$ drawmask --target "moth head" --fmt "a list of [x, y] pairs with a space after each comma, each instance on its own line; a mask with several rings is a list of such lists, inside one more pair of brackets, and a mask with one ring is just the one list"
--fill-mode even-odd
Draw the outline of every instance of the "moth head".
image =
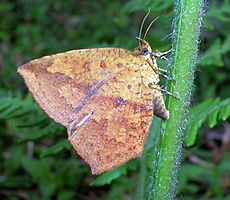
[[151, 56], [152, 52], [151, 46], [150, 46], [148, 42], [139, 38], [136, 38], [140, 41], [138, 45], [134, 50], [134, 53], [137, 55], [141, 55], [147, 57]]
[[143, 20], [140, 28], [139, 35], [140, 36], [136, 37], [138, 40], [138, 44], [137, 48], [134, 49], [134, 54], [139, 55], [145, 56], [145, 58], [152, 58], [153, 54], [152, 56], [152, 51], [151, 47], [147, 41], [145, 39], [147, 35], [147, 34], [150, 29], [152, 25], [158, 18], [157, 16], [154, 20], [151, 21], [144, 34], [142, 38], [141, 35], [142, 37], [142, 30], [144, 23], [150, 12], [150, 9], [146, 15]]

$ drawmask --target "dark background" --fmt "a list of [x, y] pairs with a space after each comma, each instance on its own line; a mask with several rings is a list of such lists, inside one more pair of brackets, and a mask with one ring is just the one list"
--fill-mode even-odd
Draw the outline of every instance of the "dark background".
[[[152, 165], [148, 158], [151, 154], [151, 148], [154, 143], [149, 140], [146, 148], [145, 159], [134, 159], [116, 170], [102, 176], [92, 176], [88, 167], [76, 154], [66, 139], [66, 130], [62, 127], [49, 120], [33, 100], [21, 78], [16, 72], [17, 67], [28, 61], [38, 57], [74, 49], [101, 47], [119, 47], [131, 50], [138, 44], [135, 38], [138, 34], [141, 22], [148, 9], [152, 9], [147, 24], [157, 16], [162, 15], [154, 24], [146, 38], [154, 50], [166, 51], [171, 47], [171, 38], [173, 14], [173, 1], [150, 0], [122, 1], [112, 1], [102, 0], [98, 1], [80, 0], [57, 1], [53, 0], [18, 0], [13, 1], [1, 0], [0, 5], [0, 199], [121, 199], [134, 199], [149, 180], [147, 177], [145, 184], [140, 181], [140, 169], [143, 164], [148, 175], [151, 171]], [[199, 132], [196, 144], [185, 151], [178, 183], [178, 198], [187, 199], [230, 199], [230, 126], [229, 121], [219, 121], [215, 127], [210, 128], [206, 118]], [[200, 49], [192, 102], [192, 106], [196, 106], [208, 100], [213, 101], [220, 97], [220, 101], [226, 99], [230, 96], [230, 8], [230, 0], [216, 1], [206, 1], [205, 13], [200, 41]], [[164, 67], [167, 63], [159, 61], [160, 66]], [[156, 118], [156, 127], [159, 120]]]

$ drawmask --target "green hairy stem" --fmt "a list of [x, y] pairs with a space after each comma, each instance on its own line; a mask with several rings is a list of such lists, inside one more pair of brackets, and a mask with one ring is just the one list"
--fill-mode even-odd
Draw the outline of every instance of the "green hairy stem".
[[154, 171], [149, 182], [148, 193], [148, 199], [175, 199], [175, 193], [177, 180], [177, 176], [181, 158], [183, 141], [188, 118], [189, 108], [194, 76], [195, 66], [196, 62], [199, 36], [202, 19], [204, 2], [201, 0], [178, 0], [175, 4], [175, 15], [173, 25], [173, 33], [172, 56], [170, 67], [170, 75], [177, 81], [175, 82], [169, 80], [168, 85], [168, 90], [181, 100], [179, 100], [171, 96], [166, 99], [166, 104], [170, 114], [170, 119], [164, 122], [163, 121], [156, 161], [154, 163]]

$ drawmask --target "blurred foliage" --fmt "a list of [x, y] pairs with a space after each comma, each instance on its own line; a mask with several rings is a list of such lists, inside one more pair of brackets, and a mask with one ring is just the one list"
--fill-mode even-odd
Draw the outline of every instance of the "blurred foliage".
[[185, 140], [186, 146], [192, 146], [195, 142], [197, 135], [197, 131], [205, 121], [209, 121], [208, 122], [209, 127], [213, 127], [217, 125], [220, 120], [226, 120], [230, 115], [230, 98], [228, 98], [220, 102], [218, 98], [216, 99], [211, 99], [204, 101], [196, 106], [193, 107], [190, 112], [190, 116], [188, 124], [186, 136]]
[[[173, 1], [150, 0], [112, 1], [92, 1], [72, 0], [66, 1], [46, 0], [19, 0], [15, 1], [1, 0], [0, 5], [0, 127], [0, 199], [56, 199], [60, 200], [75, 199], [125, 199], [129, 197], [140, 199], [144, 190], [147, 179], [153, 165], [154, 156], [151, 150], [157, 142], [156, 138], [160, 121], [156, 119], [147, 143], [144, 155], [139, 159], [135, 159], [116, 169], [96, 177], [91, 175], [88, 167], [76, 154], [67, 140], [66, 130], [49, 119], [37, 105], [28, 93], [23, 81], [16, 72], [17, 67], [28, 61], [41, 56], [66, 51], [71, 49], [88, 48], [108, 46], [130, 49], [134, 48], [137, 43], [136, 39], [141, 21], [150, 7], [152, 13], [148, 22], [157, 16], [162, 15], [153, 26], [147, 38], [154, 50], [158, 49], [162, 51], [170, 49], [170, 35], [173, 16]], [[200, 47], [200, 61], [198, 65], [189, 125], [188, 132], [191, 137], [187, 142], [195, 145], [185, 151], [178, 186], [178, 197], [184, 199], [230, 199], [230, 176], [229, 172], [230, 164], [230, 125], [229, 120], [230, 72], [230, 29], [230, 0], [207, 1], [206, 13]], [[168, 63], [160, 62], [162, 67]]]

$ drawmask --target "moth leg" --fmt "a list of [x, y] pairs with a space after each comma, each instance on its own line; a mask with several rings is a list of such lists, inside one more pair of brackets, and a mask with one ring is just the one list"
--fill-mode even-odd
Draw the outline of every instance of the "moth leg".
[[167, 94], [173, 97], [178, 100], [179, 100], [181, 99], [170, 92], [166, 90], [162, 89], [161, 90], [162, 92]]
[[163, 93], [165, 93], [173, 97], [178, 100], [180, 100], [180, 98], [175, 96], [175, 95], [168, 91], [162, 88], [164, 86], [160, 87], [157, 85], [153, 83], [149, 83], [149, 85], [148, 86], [153, 89], [158, 90]]
[[160, 68], [157, 69], [160, 71], [165, 73], [169, 72], [167, 70]]
[[157, 57], [161, 58], [159, 59], [164, 59], [168, 61], [168, 60], [169, 59], [164, 56], [166, 55], [172, 51], [172, 48], [170, 49], [169, 50], [165, 52], [161, 52], [157, 50], [156, 52], [152, 53], [152, 56]]
[[167, 80], [171, 80], [175, 82], [177, 82], [175, 79], [168, 76], [167, 75], [160, 72], [159, 75], [160, 75], [167, 79]]
[[148, 58], [146, 61], [150, 66], [154, 72], [160, 75], [164, 75], [167, 76], [164, 74], [160, 72], [165, 72], [165, 73], [168, 71], [157, 67], [153, 64], [153, 61], [150, 61]]
[[160, 68], [155, 67], [149, 59], [146, 60], [147, 62], [151, 67], [155, 73], [160, 75], [161, 76], [162, 76], [168, 80], [174, 80], [172, 81], [176, 82], [176, 80], [170, 77], [163, 73], [161, 72], [166, 72], [168, 71]]
[[153, 61], [150, 61], [148, 58], [146, 61], [150, 66], [155, 73], [159, 74], [159, 70], [153, 63]]

